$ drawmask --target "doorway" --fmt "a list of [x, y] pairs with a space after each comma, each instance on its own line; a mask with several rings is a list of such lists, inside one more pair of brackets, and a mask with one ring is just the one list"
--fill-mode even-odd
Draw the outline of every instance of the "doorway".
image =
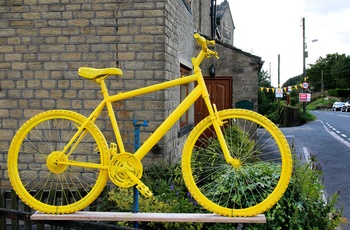
[[[207, 78], [206, 76], [205, 81], [206, 85], [209, 93], [210, 99], [212, 103], [216, 104], [217, 109], [220, 110], [232, 108], [232, 78]], [[201, 98], [195, 102], [195, 126], [199, 122], [204, 118], [209, 115], [206, 107], [203, 100]]]

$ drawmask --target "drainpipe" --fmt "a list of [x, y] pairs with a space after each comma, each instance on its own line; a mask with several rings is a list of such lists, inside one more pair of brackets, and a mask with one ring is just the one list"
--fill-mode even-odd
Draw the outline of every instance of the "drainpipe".
[[216, 23], [216, 0], [211, 0], [211, 8], [210, 12], [211, 20], [211, 38], [214, 39], [215, 39], [215, 35]]

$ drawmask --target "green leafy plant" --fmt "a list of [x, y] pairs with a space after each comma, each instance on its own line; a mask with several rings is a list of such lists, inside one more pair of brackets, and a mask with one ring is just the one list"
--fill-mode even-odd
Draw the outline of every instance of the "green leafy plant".
[[[291, 181], [283, 197], [279, 200], [277, 204], [265, 213], [267, 224], [245, 224], [243, 229], [261, 229], [265, 230], [288, 229], [307, 229], [314, 230], [318, 229], [327, 230], [333, 229], [346, 221], [342, 217], [342, 210], [336, 208], [338, 194], [331, 195], [326, 201], [323, 197], [323, 186], [320, 181], [322, 174], [322, 167], [317, 161], [316, 155], [312, 155], [312, 160], [308, 165], [297, 160], [294, 160], [294, 167]], [[174, 212], [187, 213], [205, 213], [206, 211], [194, 201], [184, 184], [181, 174], [181, 168], [179, 164], [169, 166], [161, 163], [158, 163], [146, 168], [143, 181], [151, 188], [155, 195], [153, 198], [147, 199], [140, 196], [139, 205], [141, 212], [166, 212], [170, 213]], [[259, 174], [259, 180], [255, 181], [250, 181], [249, 186], [242, 188], [247, 196], [254, 196], [254, 192], [257, 188], [261, 193], [261, 187], [269, 187], [272, 180], [263, 176], [266, 174], [270, 175], [275, 170], [280, 170], [274, 164], [266, 163], [257, 163], [252, 165], [251, 170], [240, 171], [236, 170], [240, 177], [244, 179], [249, 178], [252, 173], [256, 179]], [[157, 229], [224, 230], [229, 230], [237, 228], [237, 224], [215, 223], [175, 223], [141, 222], [138, 227], [151, 230]], [[116, 188], [110, 192], [101, 204], [100, 210], [121, 211], [130, 212], [133, 204], [132, 189], [128, 189]], [[235, 201], [233, 202], [247, 202], [246, 199], [242, 200], [227, 195], [227, 198]], [[118, 222], [119, 225], [130, 227], [132, 223], [124, 222]], [[225, 194], [226, 191], [220, 189], [214, 192]], [[237, 176], [232, 174], [230, 178]], [[241, 204], [242, 206], [250, 204]]]
[[321, 168], [314, 157], [312, 162], [308, 164], [302, 163], [299, 161], [295, 161], [294, 169], [290, 184], [284, 195], [277, 204], [265, 213], [267, 220], [267, 224], [261, 225], [247, 225], [245, 229], [274, 229], [304, 229], [322, 229], [326, 230], [334, 229], [341, 224], [345, 220], [341, 217], [343, 211], [335, 208], [338, 194], [335, 194], [326, 200], [324, 199], [322, 190], [323, 186], [320, 182], [320, 178], [322, 174]]
[[[188, 213], [205, 212], [201, 206], [200, 207], [187, 190], [187, 189], [183, 182], [181, 175], [181, 168], [179, 164], [169, 166], [162, 163], [157, 163], [151, 166], [150, 166], [145, 169], [145, 174], [142, 181], [149, 186], [154, 193], [153, 197], [147, 199], [139, 195], [139, 209], [141, 212], [162, 213]], [[115, 210], [125, 212], [131, 212], [133, 205], [133, 188], [116, 188], [109, 192], [108, 198], [108, 202], [113, 204]], [[156, 222], [140, 222], [138, 227], [145, 229], [182, 229], [197, 230], [202, 229], [203, 223], [180, 223], [166, 222], [162, 223]], [[132, 223], [128, 222], [120, 222], [117, 224], [124, 226], [131, 227]], [[108, 206], [111, 207], [110, 203]]]

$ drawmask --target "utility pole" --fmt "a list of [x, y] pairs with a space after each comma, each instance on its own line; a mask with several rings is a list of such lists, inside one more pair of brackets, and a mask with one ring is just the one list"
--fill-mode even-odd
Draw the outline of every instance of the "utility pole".
[[[303, 82], [307, 81], [306, 80], [306, 52], [305, 35], [305, 18], [303, 18], [302, 21], [303, 38]], [[306, 113], [306, 102], [303, 102], [303, 113]], [[303, 93], [306, 93], [306, 91], [304, 87], [303, 89]]]
[[324, 105], [324, 101], [323, 90], [324, 86], [323, 85], [323, 70], [321, 70], [321, 89], [322, 103], [322, 107]]
[[271, 77], [271, 62], [269, 62], [269, 78], [270, 86], [272, 86]]
[[[277, 88], [279, 91], [280, 87], [280, 54], [278, 54], [278, 88]], [[280, 98], [278, 97], [277, 101], [278, 99], [278, 111], [280, 108]]]

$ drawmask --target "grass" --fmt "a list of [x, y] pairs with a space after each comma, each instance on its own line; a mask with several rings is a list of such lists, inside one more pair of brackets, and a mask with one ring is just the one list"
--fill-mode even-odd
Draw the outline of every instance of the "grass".
[[332, 106], [334, 102], [339, 101], [340, 101], [339, 99], [335, 98], [324, 98], [320, 97], [307, 104], [307, 110], [315, 110], [319, 107], [324, 106], [330, 106], [330, 107]]

